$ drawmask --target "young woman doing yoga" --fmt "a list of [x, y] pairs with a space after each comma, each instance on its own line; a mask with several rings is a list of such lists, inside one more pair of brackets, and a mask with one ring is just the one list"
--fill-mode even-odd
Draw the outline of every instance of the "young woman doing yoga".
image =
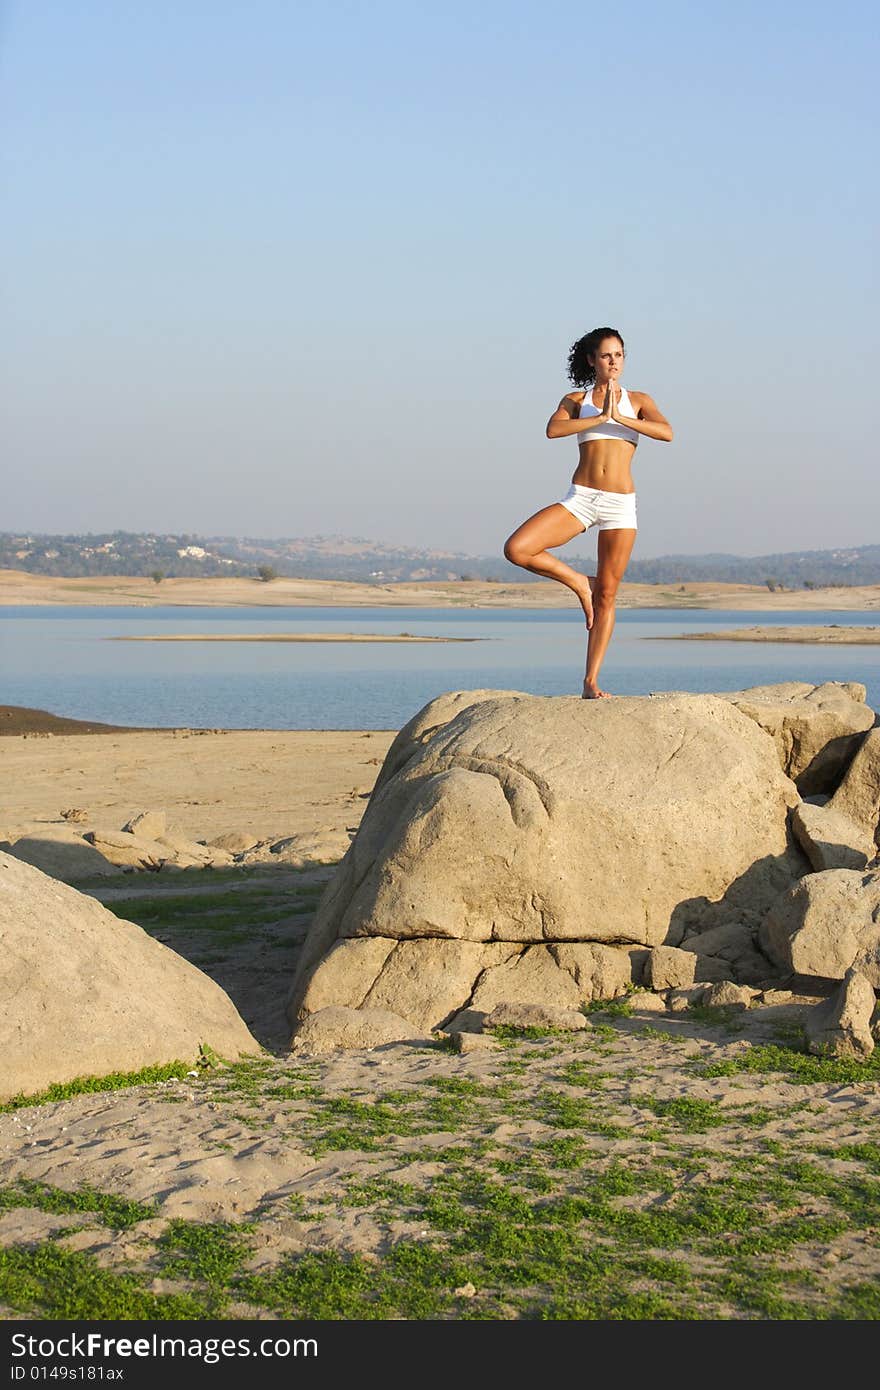
[[[608, 693], [598, 686], [599, 672], [614, 628], [616, 594], [632, 552], [636, 534], [636, 497], [631, 467], [640, 436], [670, 442], [674, 431], [649, 394], [620, 386], [625, 360], [624, 342], [618, 330], [603, 326], [575, 341], [568, 356], [569, 377], [578, 389], [565, 395], [547, 423], [546, 434], [551, 439], [578, 435], [579, 461], [566, 497], [532, 515], [506, 541], [503, 552], [509, 561], [531, 571], [557, 580], [575, 592], [584, 612], [589, 633], [583, 698], [606, 698]], [[548, 552], [595, 525], [598, 529], [598, 558], [595, 576], [585, 576]]]

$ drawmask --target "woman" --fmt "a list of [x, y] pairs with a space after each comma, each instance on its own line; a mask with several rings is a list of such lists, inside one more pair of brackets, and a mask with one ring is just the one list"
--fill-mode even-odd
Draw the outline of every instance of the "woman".
[[[614, 627], [616, 594], [629, 560], [636, 535], [636, 496], [630, 467], [640, 436], [671, 442], [672, 428], [649, 395], [620, 387], [625, 358], [624, 342], [617, 330], [603, 326], [575, 341], [568, 357], [569, 377], [579, 389], [565, 395], [548, 421], [545, 434], [551, 439], [578, 435], [579, 461], [566, 497], [534, 514], [508, 538], [503, 551], [509, 561], [536, 573], [556, 579], [576, 593], [584, 611], [589, 634], [583, 698], [607, 698], [597, 679]], [[586, 577], [549, 553], [595, 524], [599, 528], [597, 574]]]

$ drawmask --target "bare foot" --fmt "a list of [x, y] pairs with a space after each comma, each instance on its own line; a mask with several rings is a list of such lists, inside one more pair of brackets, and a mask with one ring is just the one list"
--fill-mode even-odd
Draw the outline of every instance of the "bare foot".
[[590, 681], [584, 680], [582, 698], [587, 699], [596, 699], [611, 698], [610, 693], [600, 689], [595, 681]]
[[591, 629], [593, 624], [594, 617], [591, 588], [587, 585], [585, 589], [576, 591], [585, 615], [587, 629]]

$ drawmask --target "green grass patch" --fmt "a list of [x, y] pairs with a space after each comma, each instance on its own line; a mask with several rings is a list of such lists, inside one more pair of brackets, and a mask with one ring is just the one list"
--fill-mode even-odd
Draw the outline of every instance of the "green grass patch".
[[221, 1309], [191, 1294], [153, 1294], [146, 1288], [143, 1277], [130, 1273], [117, 1274], [102, 1268], [94, 1256], [66, 1250], [49, 1240], [36, 1248], [0, 1248], [0, 1303], [27, 1316], [55, 1320], [195, 1320], [218, 1315]]
[[865, 1062], [860, 1062], [820, 1057], [788, 1047], [766, 1044], [751, 1046], [736, 1057], [696, 1065], [700, 1075], [708, 1077], [728, 1077], [740, 1073], [778, 1073], [787, 1081], [799, 1084], [847, 1084], [864, 1080], [880, 1081], [880, 1048]]
[[158, 1241], [163, 1275], [172, 1278], [183, 1277], [208, 1284], [213, 1287], [225, 1288], [240, 1269], [243, 1261], [250, 1253], [249, 1237], [255, 1228], [253, 1223], [242, 1224], [214, 1223], [201, 1224], [178, 1219], [171, 1222]]
[[135, 1072], [116, 1072], [100, 1077], [78, 1077], [68, 1082], [52, 1085], [41, 1092], [30, 1095], [20, 1094], [0, 1104], [0, 1113], [9, 1113], [22, 1108], [71, 1099], [78, 1095], [104, 1092], [164, 1082], [173, 1079], [182, 1079], [198, 1065], [191, 1062], [173, 1062], [168, 1064], [147, 1067]]
[[685, 1096], [662, 1100], [642, 1095], [636, 1095], [631, 1098], [633, 1105], [647, 1109], [660, 1118], [674, 1123], [676, 1127], [687, 1133], [697, 1133], [730, 1123], [730, 1118], [720, 1108], [716, 1102]]
[[31, 1209], [60, 1214], [89, 1212], [98, 1215], [105, 1224], [113, 1229], [122, 1230], [158, 1215], [158, 1206], [154, 1203], [146, 1205], [110, 1194], [85, 1186], [71, 1192], [37, 1181], [21, 1178], [10, 1185], [0, 1189], [0, 1211], [15, 1209]]

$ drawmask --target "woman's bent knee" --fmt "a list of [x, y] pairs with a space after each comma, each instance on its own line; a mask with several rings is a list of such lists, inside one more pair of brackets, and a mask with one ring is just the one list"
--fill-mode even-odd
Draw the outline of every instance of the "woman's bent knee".
[[514, 537], [510, 537], [505, 543], [503, 550], [505, 558], [512, 563], [521, 566], [525, 566], [531, 557], [529, 549], [520, 542], [516, 541]]

